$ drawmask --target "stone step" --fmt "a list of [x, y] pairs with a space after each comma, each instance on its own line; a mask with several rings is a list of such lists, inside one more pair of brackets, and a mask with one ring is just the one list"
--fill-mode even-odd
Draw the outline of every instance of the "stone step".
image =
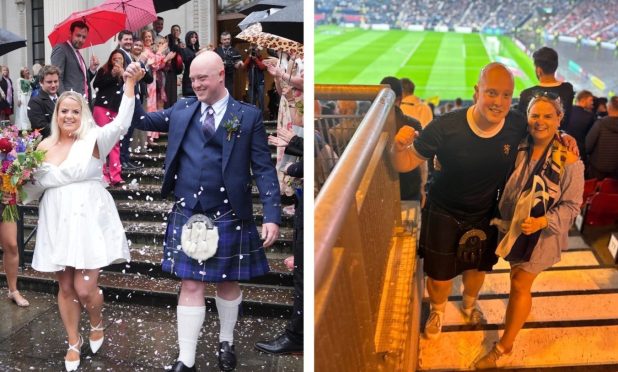
[[[82, 358], [79, 371], [142, 372], [162, 371], [176, 360], [178, 350], [176, 314], [176, 306], [148, 306], [107, 301], [103, 309], [105, 333], [105, 341], [100, 351], [94, 357], [86, 342], [82, 349]], [[56, 296], [51, 294], [21, 289], [31, 305], [26, 309], [19, 309], [13, 304], [3, 298], [0, 302], [0, 314], [4, 315], [0, 330], [0, 371], [37, 371], [42, 372], [65, 371], [63, 357], [67, 348], [65, 331], [60, 318]], [[295, 355], [273, 356], [257, 351], [253, 344], [258, 341], [274, 339], [284, 331], [288, 319], [259, 316], [251, 316], [245, 312], [238, 320], [234, 334], [234, 344], [238, 359], [237, 372], [274, 371], [303, 371], [303, 357]], [[196, 352], [196, 371], [217, 371], [217, 351], [219, 328], [219, 318], [217, 313], [208, 311], [201, 329]], [[87, 337], [88, 318], [83, 311], [79, 328], [82, 335]]]
[[[618, 320], [618, 292], [603, 294], [561, 295], [537, 297], [533, 297], [531, 312], [526, 322], [527, 327], [538, 327], [542, 325], [561, 323], [562, 327], [568, 323], [575, 324], [583, 322], [592, 322], [606, 320]], [[479, 299], [478, 304], [487, 319], [487, 324], [483, 325], [483, 329], [488, 330], [503, 328], [508, 298], [499, 299]], [[468, 328], [459, 308], [461, 301], [448, 301], [443, 320], [443, 332], [447, 332], [466, 329]], [[428, 313], [429, 303], [425, 303], [426, 308], [424, 312]]]
[[[582, 366], [581, 371], [589, 371], [586, 366], [595, 365], [611, 365], [618, 364], [617, 342], [618, 338], [618, 324], [583, 326], [539, 328], [524, 328], [518, 334], [513, 351], [510, 355], [498, 361], [498, 368], [553, 368]], [[449, 371], [472, 370], [473, 363], [487, 352], [499, 338], [503, 331], [488, 332], [484, 331], [467, 331], [463, 332], [444, 332], [438, 339], [430, 340], [421, 337], [419, 349], [418, 366], [420, 371]], [[604, 371], [615, 371], [615, 365], [613, 369], [604, 369]]]
[[[137, 273], [133, 274], [101, 271], [98, 284], [103, 291], [106, 301], [122, 302], [127, 303], [154, 306], [175, 306], [177, 302], [177, 296], [180, 286], [180, 281], [176, 279], [160, 278], [154, 278]], [[289, 317], [292, 311], [293, 299], [293, 287], [258, 285], [246, 283], [241, 283], [241, 288], [243, 292], [243, 299], [242, 308], [244, 313], [256, 316]], [[43, 273], [36, 271], [28, 265], [18, 276], [20, 288], [30, 290], [49, 293], [57, 293], [58, 286], [54, 273]], [[205, 296], [207, 308], [211, 311], [215, 311], [215, 284], [207, 284]], [[0, 274], [0, 282], [6, 286], [6, 278], [3, 268]], [[0, 268], [4, 267], [0, 260]]]
[[[554, 268], [541, 273], [535, 280], [532, 289], [532, 296], [535, 297], [557, 295], [555, 294], [567, 295], [599, 293], [618, 293], [618, 270], [613, 266], [592, 268], [586, 267]], [[496, 299], [507, 298], [510, 290], [510, 277], [508, 272], [487, 273], [479, 298], [484, 299]], [[461, 300], [463, 288], [460, 275], [453, 280], [453, 289], [449, 298], [452, 301]], [[426, 290], [423, 297], [428, 298]]]
[[[109, 186], [107, 189], [115, 200], [143, 200], [147, 201], [162, 200], [173, 200], [173, 195], [168, 195], [167, 199], [162, 199], [161, 194], [161, 185], [156, 184], [140, 183], [133, 185], [130, 184], [133, 179], [127, 179], [127, 184], [116, 186]], [[252, 188], [253, 203], [260, 202], [257, 186], [253, 185]]]
[[[157, 222], [163, 222], [167, 216], [173, 205], [173, 202], [165, 200], [161, 201], [157, 200], [150, 201], [132, 200], [117, 200], [116, 204], [121, 220], [128, 221], [143, 220]], [[261, 225], [263, 220], [263, 208], [261, 204], [253, 204], [253, 213], [256, 223]], [[38, 203], [33, 203], [23, 208], [26, 216], [35, 217], [38, 215]], [[293, 227], [294, 219], [293, 215], [282, 213], [281, 218], [281, 227]]]
[[[160, 185], [163, 183], [164, 173], [164, 161], [159, 157], [149, 159], [146, 157], [140, 157], [139, 160], [132, 156], [131, 160], [139, 164], [145, 166], [141, 169], [131, 170], [122, 169], [122, 179], [129, 183], [131, 183], [134, 179], [139, 183], [157, 184]], [[276, 154], [272, 152], [271, 157], [274, 166], [277, 161]]]
[[[130, 244], [149, 244], [162, 246], [167, 222], [137, 221], [122, 221], [126, 234]], [[291, 253], [293, 240], [294, 228], [283, 227], [279, 229], [280, 234], [279, 239], [270, 247], [265, 250], [268, 252], [286, 252]], [[25, 236], [28, 236], [37, 222], [37, 218], [32, 216], [26, 216], [24, 219]], [[261, 226], [257, 226], [259, 234], [261, 232]]]

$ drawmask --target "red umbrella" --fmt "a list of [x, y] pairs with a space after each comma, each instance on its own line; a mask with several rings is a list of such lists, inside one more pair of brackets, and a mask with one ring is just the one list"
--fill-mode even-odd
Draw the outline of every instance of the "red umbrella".
[[111, 38], [117, 33], [125, 28], [127, 14], [115, 11], [97, 8], [93, 8], [86, 10], [72, 13], [68, 18], [56, 25], [52, 31], [48, 36], [49, 40], [53, 48], [56, 44], [68, 41], [71, 35], [70, 26], [74, 21], [83, 21], [88, 25], [89, 29], [88, 36], [85, 41], [84, 45], [96, 45], [104, 43]]
[[157, 19], [157, 15], [152, 0], [107, 0], [98, 6], [100, 8], [113, 10], [125, 13], [127, 17], [125, 27], [125, 29], [132, 31], [137, 31]]

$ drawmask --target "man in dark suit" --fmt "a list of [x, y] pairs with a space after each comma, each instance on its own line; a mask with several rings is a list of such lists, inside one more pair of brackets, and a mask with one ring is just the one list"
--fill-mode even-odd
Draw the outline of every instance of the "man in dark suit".
[[58, 67], [51, 65], [45, 65], [39, 72], [40, 91], [39, 95], [31, 98], [28, 104], [28, 117], [31, 123], [32, 129], [39, 129], [44, 139], [50, 135], [50, 125], [58, 96], [59, 80], [60, 73]]
[[225, 69], [225, 87], [232, 96], [234, 92], [234, 79], [235, 71], [243, 66], [242, 57], [238, 50], [231, 45], [231, 40], [232, 38], [230, 33], [226, 31], [221, 33], [220, 38], [221, 45], [216, 48], [215, 51], [220, 56], [224, 63]]
[[[220, 329], [218, 357], [220, 370], [231, 371], [237, 366], [233, 341], [233, 333], [243, 295], [237, 282], [268, 273], [269, 269], [263, 248], [273, 244], [278, 236], [281, 215], [278, 179], [273, 165], [260, 112], [255, 107], [237, 101], [230, 96], [224, 85], [225, 77], [223, 60], [213, 51], [204, 51], [196, 56], [190, 67], [190, 77], [196, 96], [179, 100], [173, 107], [157, 112], [147, 113], [137, 104], [133, 119], [136, 129], [169, 132], [162, 191], [163, 197], [173, 192], [177, 202], [169, 216], [164, 249], [163, 270], [183, 279], [177, 308], [179, 351], [178, 361], [173, 367], [173, 371], [195, 371], [195, 355], [198, 338], [205, 316], [204, 290], [206, 282], [215, 282], [217, 289], [216, 303], [220, 321]], [[181, 232], [186, 221], [194, 214], [203, 214], [215, 220], [219, 235], [216, 254], [211, 258], [201, 261], [190, 258], [181, 247]], [[252, 207], [252, 176], [258, 188], [264, 212], [264, 221], [262, 225], [262, 244], [254, 221]]]
[[65, 42], [57, 44], [53, 49], [51, 55], [51, 64], [58, 67], [60, 72], [60, 84], [59, 91], [61, 92], [73, 90], [85, 96], [89, 101], [91, 97], [90, 86], [90, 82], [94, 77], [99, 64], [98, 60], [93, 54], [90, 61], [90, 66], [87, 68], [84, 60], [79, 51], [83, 46], [89, 32], [89, 28], [83, 21], [76, 21], [71, 24], [70, 29], [71, 35], [69, 39]]
[[[120, 141], [120, 158], [122, 169], [131, 170], [135, 170], [141, 168], [141, 166], [130, 161], [130, 155], [129, 151], [131, 139], [133, 135], [134, 129], [132, 125]], [[122, 52], [124, 57], [124, 66], [125, 70], [129, 64], [134, 60], [132, 55], [133, 39], [133, 35], [131, 31], [127, 30], [121, 30], [118, 35], [118, 50]], [[146, 69], [146, 74], [142, 80], [135, 86], [135, 90], [136, 96], [141, 103], [144, 98], [142, 96], [146, 90], [141, 88], [145, 86], [145, 84], [152, 83], [153, 79], [152, 75], [148, 68], [140, 61], [142, 67]]]

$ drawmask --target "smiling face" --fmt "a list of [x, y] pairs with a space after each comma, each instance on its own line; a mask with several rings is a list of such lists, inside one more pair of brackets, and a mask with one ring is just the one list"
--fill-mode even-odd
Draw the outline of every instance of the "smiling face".
[[68, 135], [72, 135], [81, 127], [81, 113], [82, 107], [81, 103], [74, 99], [73, 97], [68, 96], [58, 102], [57, 115], [57, 123], [60, 134]]
[[557, 101], [544, 97], [535, 99], [531, 103], [528, 112], [528, 130], [535, 143], [540, 144], [547, 144], [556, 134], [563, 115], [561, 107]]
[[224, 84], [224, 68], [223, 63], [219, 55], [211, 51], [200, 53], [193, 61], [190, 67], [190, 78], [193, 89], [199, 101], [204, 102], [211, 105], [224, 97], [226, 92]]
[[57, 93], [59, 85], [59, 78], [58, 74], [46, 74], [41, 82], [41, 89], [47, 93], [51, 96], [55, 96]]
[[475, 96], [477, 97], [476, 106], [480, 115], [481, 120], [487, 125], [499, 125], [505, 118], [509, 112], [514, 88], [514, 82], [512, 74], [501, 64], [494, 63], [487, 66], [482, 72], [478, 83], [475, 87]]

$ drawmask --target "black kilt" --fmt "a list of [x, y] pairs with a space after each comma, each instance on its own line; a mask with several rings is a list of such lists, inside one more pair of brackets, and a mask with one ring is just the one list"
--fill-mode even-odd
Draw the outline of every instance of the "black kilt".
[[490, 215], [472, 220], [488, 234], [485, 248], [478, 263], [474, 264], [463, 262], [457, 257], [457, 248], [460, 235], [460, 231], [454, 228], [438, 215], [428, 213], [429, 207], [441, 214], [456, 218], [447, 211], [427, 202], [427, 206], [422, 211], [421, 231], [419, 243], [419, 252], [424, 259], [423, 270], [431, 279], [444, 281], [452, 279], [467, 270], [474, 269], [481, 271], [491, 271], [498, 259], [495, 253], [498, 241], [497, 229], [493, 226], [489, 226]]

